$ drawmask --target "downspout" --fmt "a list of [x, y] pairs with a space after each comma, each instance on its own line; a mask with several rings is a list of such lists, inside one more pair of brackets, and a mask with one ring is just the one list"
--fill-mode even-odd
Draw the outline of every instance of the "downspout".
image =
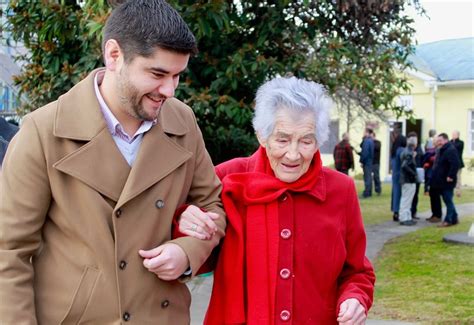
[[438, 86], [435, 82], [432, 86], [432, 129], [437, 129], [436, 126], [436, 94], [438, 90]]

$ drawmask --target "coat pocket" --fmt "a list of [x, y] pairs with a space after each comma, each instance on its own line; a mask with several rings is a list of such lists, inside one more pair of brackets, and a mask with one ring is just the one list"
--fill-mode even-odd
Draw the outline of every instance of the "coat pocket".
[[82, 317], [89, 303], [100, 273], [98, 269], [92, 266], [86, 266], [82, 274], [81, 278], [73, 296], [72, 300], [70, 304], [67, 312], [60, 324], [63, 325], [67, 325], [78, 324]]

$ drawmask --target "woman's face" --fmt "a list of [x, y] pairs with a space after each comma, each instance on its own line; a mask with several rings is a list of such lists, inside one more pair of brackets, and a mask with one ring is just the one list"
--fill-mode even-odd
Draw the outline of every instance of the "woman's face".
[[315, 136], [315, 125], [314, 116], [311, 112], [296, 115], [290, 113], [286, 108], [278, 110], [276, 115], [274, 129], [271, 135], [265, 140], [257, 135], [261, 145], [266, 148], [266, 152], [272, 169], [276, 177], [284, 182], [290, 183], [297, 180], [306, 173], [311, 163], [313, 156], [319, 148]]

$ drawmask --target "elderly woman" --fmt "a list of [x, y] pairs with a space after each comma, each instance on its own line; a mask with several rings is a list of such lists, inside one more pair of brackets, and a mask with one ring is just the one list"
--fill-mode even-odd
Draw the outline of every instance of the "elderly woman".
[[[365, 256], [366, 240], [356, 191], [352, 178], [322, 166], [319, 149], [328, 137], [329, 109], [332, 104], [321, 85], [292, 77], [274, 79], [261, 86], [257, 93], [253, 123], [260, 146], [251, 157], [231, 159], [215, 168], [223, 184], [222, 198], [228, 217], [228, 227], [218, 257], [211, 300], [204, 324], [335, 324], [363, 324], [373, 299], [374, 275], [372, 266]], [[210, 220], [200, 220], [193, 216], [181, 215], [178, 229], [184, 234], [202, 238], [212, 236]]]

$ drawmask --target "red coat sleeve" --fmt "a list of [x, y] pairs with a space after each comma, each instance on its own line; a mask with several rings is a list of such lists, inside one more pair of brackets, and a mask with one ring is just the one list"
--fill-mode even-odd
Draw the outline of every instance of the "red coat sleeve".
[[360, 208], [354, 183], [352, 181], [352, 185], [348, 186], [346, 216], [346, 233], [345, 238], [346, 252], [346, 260], [342, 271], [338, 280], [339, 285], [338, 294], [338, 307], [344, 301], [350, 298], [355, 298], [363, 305], [367, 314], [373, 302], [373, 297], [375, 278], [374, 270], [369, 260], [365, 257], [366, 243], [366, 236], [362, 220]]

